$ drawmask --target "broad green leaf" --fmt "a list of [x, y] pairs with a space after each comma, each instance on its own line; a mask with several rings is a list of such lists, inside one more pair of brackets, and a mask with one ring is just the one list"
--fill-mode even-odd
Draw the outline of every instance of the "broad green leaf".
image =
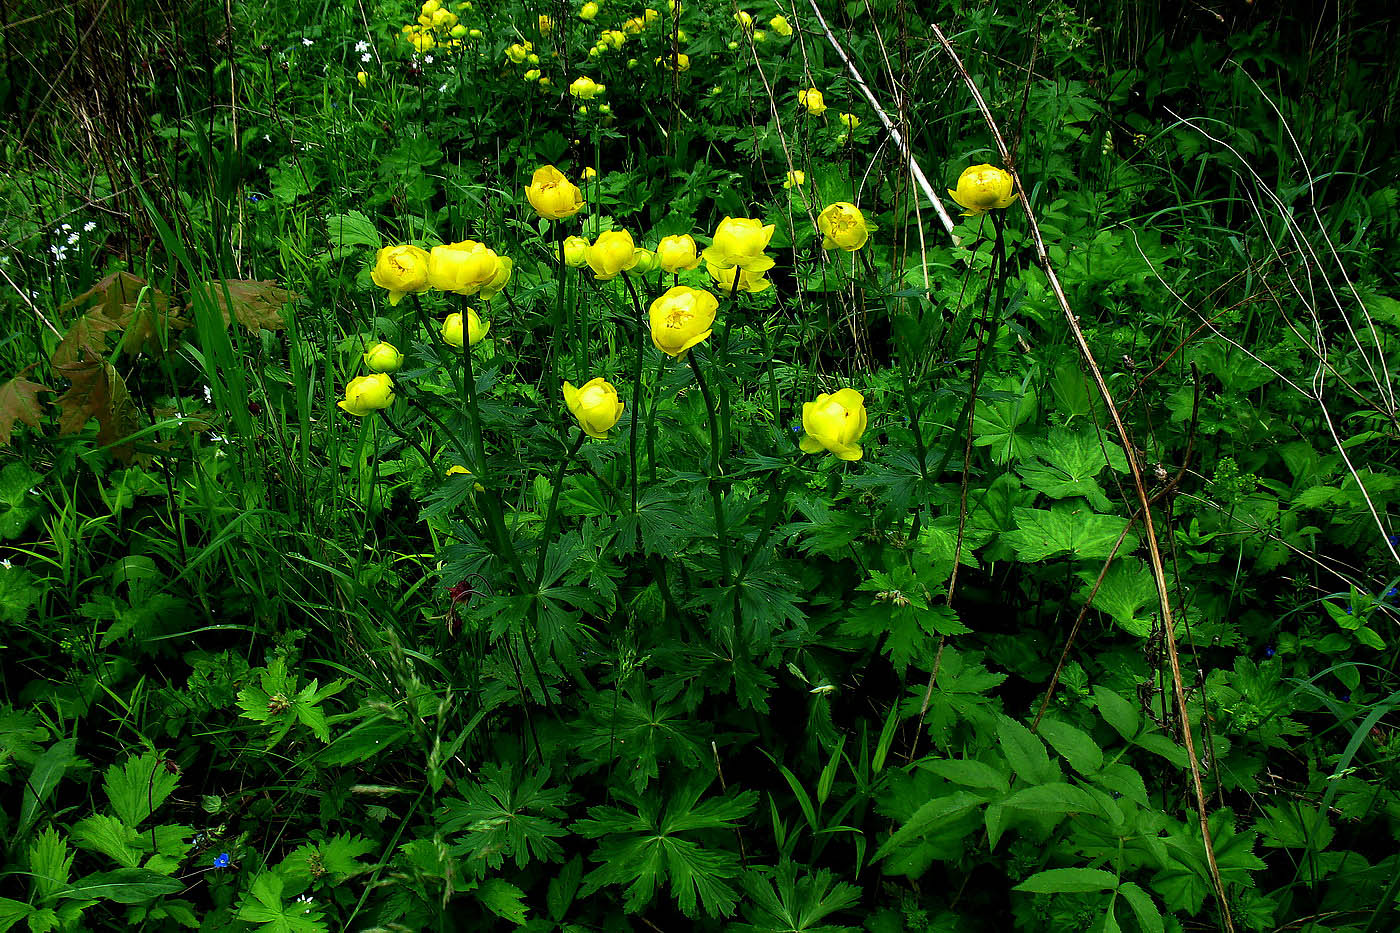
[[140, 756], [131, 756], [123, 764], [110, 766], [104, 774], [104, 788], [116, 816], [129, 827], [138, 828], [172, 793], [178, 782], [178, 776], [165, 767], [163, 756], [148, 750]]
[[1053, 499], [1083, 497], [1095, 509], [1105, 512], [1111, 510], [1111, 504], [1095, 477], [1107, 465], [1120, 472], [1128, 468], [1121, 447], [1090, 427], [1076, 432], [1058, 425], [1051, 429], [1048, 439], [1032, 442], [1030, 446], [1040, 460], [1023, 463], [1016, 470], [1027, 486]]
[[1123, 882], [1118, 889], [1118, 893], [1127, 901], [1144, 933], [1165, 933], [1163, 918], [1150, 895], [1134, 882]]
[[124, 868], [118, 870], [90, 875], [80, 879], [67, 887], [61, 893], [63, 897], [80, 900], [109, 900], [123, 904], [143, 904], [162, 896], [175, 893], [184, 889], [184, 882], [141, 868]]
[[966, 787], [994, 789], [1004, 793], [1009, 789], [1009, 779], [1007, 774], [984, 762], [973, 759], [938, 759], [919, 762], [919, 767], [937, 774], [949, 781]]
[[51, 745], [36, 762], [26, 781], [20, 811], [20, 817], [16, 836], [23, 837], [38, 818], [40, 805], [45, 802], [53, 792], [65, 770], [78, 760], [75, 752], [77, 739], [68, 738]]
[[93, 814], [73, 824], [71, 835], [73, 842], [80, 847], [102, 853], [124, 867], [135, 868], [140, 865], [141, 853], [134, 847], [139, 833], [116, 817], [106, 814]]
[[[1036, 562], [1063, 555], [1076, 559], [1102, 560], [1111, 554], [1128, 525], [1128, 520], [1116, 516], [1097, 514], [1086, 507], [1058, 502], [1052, 509], [1018, 508], [1014, 510], [1016, 529], [1002, 535], [1015, 550], [1022, 561]], [[1118, 553], [1128, 553], [1137, 546], [1137, 538], [1131, 534], [1125, 534]]]
[[1080, 788], [1061, 782], [1051, 782], [1026, 787], [1001, 801], [1002, 806], [1044, 815], [1055, 815], [1069, 813], [1098, 812], [1098, 806], [1092, 797]]
[[1084, 868], [1060, 868], [1040, 871], [1012, 889], [1040, 894], [1065, 893], [1085, 893], [1115, 889], [1119, 882], [1118, 877], [1109, 872], [1098, 869]]
[[[1107, 614], [1124, 630], [1137, 637], [1147, 637], [1150, 633], [1156, 615], [1150, 611], [1158, 605], [1158, 596], [1155, 582], [1145, 562], [1137, 558], [1125, 557], [1121, 548], [1119, 555], [1109, 567], [1093, 599], [1093, 607]], [[1079, 598], [1087, 602], [1101, 568], [1081, 570], [1078, 575], [1084, 584], [1079, 593]]]
[[961, 791], [946, 796], [934, 798], [921, 806], [893, 835], [882, 844], [871, 860], [880, 861], [906, 842], [916, 841], [921, 835], [935, 831], [941, 825], [961, 816], [973, 808], [986, 803], [985, 797]]
[[521, 889], [499, 878], [490, 878], [483, 882], [476, 892], [478, 899], [494, 914], [518, 925], [526, 924], [528, 909], [523, 903], [524, 893]]
[[1044, 783], [1058, 776], [1057, 769], [1053, 766], [1041, 740], [1019, 721], [1003, 716], [997, 721], [997, 734], [1000, 747], [1014, 772], [1023, 780], [1030, 783]]
[[1125, 739], [1131, 740], [1137, 736], [1140, 723], [1140, 717], [1137, 708], [1112, 690], [1102, 686], [1094, 686], [1094, 692], [1096, 704], [1103, 719]]
[[1003, 464], [1022, 455], [1027, 448], [1030, 432], [1027, 422], [1037, 413], [1037, 402], [1034, 394], [1023, 390], [1019, 379], [1005, 378], [988, 387], [984, 396], [978, 400], [973, 420], [974, 445], [981, 447], [988, 447], [995, 463]]
[[1055, 719], [1042, 719], [1039, 732], [1057, 753], [1067, 761], [1073, 769], [1086, 776], [1093, 775], [1103, 767], [1103, 752], [1089, 734], [1073, 726]]
[[0, 933], [8, 930], [20, 920], [30, 916], [34, 909], [26, 903], [8, 898], [0, 898]]
[[332, 215], [326, 219], [327, 234], [331, 245], [333, 258], [340, 258], [353, 252], [372, 250], [377, 251], [383, 244], [381, 235], [375, 225], [366, 215], [359, 211], [352, 210], [345, 213]]

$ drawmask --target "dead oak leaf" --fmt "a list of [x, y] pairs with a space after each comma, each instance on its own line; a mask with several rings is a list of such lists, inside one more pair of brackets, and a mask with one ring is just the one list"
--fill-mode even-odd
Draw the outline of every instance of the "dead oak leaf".
[[257, 333], [260, 329], [279, 330], [287, 327], [280, 310], [289, 302], [300, 296], [280, 287], [273, 280], [221, 280], [207, 283], [200, 287], [206, 298], [221, 312], [225, 326], [235, 319], [252, 333]]
[[74, 321], [50, 357], [50, 363], [56, 368], [86, 359], [102, 359], [108, 355], [107, 334], [121, 328], [119, 321], [107, 317], [99, 310], [93, 310]]
[[70, 388], [53, 403], [59, 408], [59, 434], [77, 433], [94, 417], [98, 422], [97, 443], [105, 447], [110, 446], [115, 457], [129, 462], [133, 449], [132, 443], [117, 443], [139, 429], [139, 414], [129, 395], [123, 379], [114, 367], [104, 360], [82, 360], [55, 366], [56, 371], [70, 382]]
[[29, 380], [24, 376], [33, 366], [0, 386], [0, 445], [8, 446], [11, 442], [14, 426], [17, 421], [37, 429], [41, 422], [42, 408], [38, 398], [38, 392], [52, 392], [52, 389]]

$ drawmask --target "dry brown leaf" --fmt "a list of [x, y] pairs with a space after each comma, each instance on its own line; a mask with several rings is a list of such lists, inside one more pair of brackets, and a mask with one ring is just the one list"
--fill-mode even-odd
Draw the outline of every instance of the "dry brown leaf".
[[71, 382], [70, 388], [53, 403], [59, 408], [59, 428], [61, 434], [78, 433], [92, 417], [98, 419], [97, 443], [102, 446], [110, 446], [115, 457], [126, 462], [131, 459], [133, 447], [131, 443], [115, 444], [139, 428], [139, 415], [129, 396], [124, 381], [114, 367], [104, 360], [82, 360], [55, 366], [56, 371]]
[[121, 345], [124, 353], [133, 357], [143, 351], [153, 356], [161, 355], [169, 345], [171, 331], [190, 327], [190, 322], [180, 317], [172, 310], [153, 307], [143, 302], [140, 306], [134, 305], [125, 305], [119, 322], [123, 329]]
[[47, 387], [29, 380], [25, 376], [33, 367], [31, 366], [15, 377], [0, 386], [0, 445], [8, 446], [11, 442], [14, 425], [18, 421], [37, 429], [41, 422], [42, 408], [37, 396], [39, 392], [53, 392]]
[[50, 356], [50, 362], [55, 368], [85, 360], [104, 359], [108, 355], [107, 333], [121, 328], [119, 321], [107, 317], [99, 310], [93, 310], [74, 321], [61, 341]]
[[201, 287], [222, 315], [225, 327], [234, 319], [254, 334], [260, 329], [275, 330], [284, 329], [286, 325], [280, 313], [283, 306], [300, 296], [279, 287], [273, 280], [222, 280], [207, 283]]

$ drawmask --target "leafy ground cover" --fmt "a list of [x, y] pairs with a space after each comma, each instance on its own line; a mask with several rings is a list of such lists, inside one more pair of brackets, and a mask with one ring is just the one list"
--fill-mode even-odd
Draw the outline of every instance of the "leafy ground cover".
[[0, 617], [4, 622], [0, 930], [711, 930], [722, 931], [1387, 931], [1400, 927], [1397, 435], [1397, 22], [1354, 10], [1099, 4], [669, 2], [187, 3], [152, 0], [3, 13], [4, 176], [0, 178]]

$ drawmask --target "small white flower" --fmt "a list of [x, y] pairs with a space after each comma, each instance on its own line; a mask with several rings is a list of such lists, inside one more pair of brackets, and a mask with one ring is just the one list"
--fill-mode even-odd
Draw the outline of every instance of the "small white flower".
[[67, 246], [56, 244], [50, 247], [50, 251], [54, 257], [56, 261], [62, 261], [66, 258]]
[[227, 438], [219, 434], [210, 431], [208, 437], [211, 442], [219, 444], [227, 444], [228, 442]]
[[37, 487], [31, 487], [28, 491], [29, 495], [37, 497], [39, 494]]
[[4, 558], [6, 559], [0, 560], [0, 567], [7, 570], [12, 568], [12, 561], [8, 558]]
[[371, 62], [373, 57], [371, 53], [365, 52], [361, 57], [361, 63], [367, 63]]
[[309, 47], [314, 44], [313, 40], [309, 38], [303, 38], [302, 41], [303, 46]]
[[355, 44], [355, 51], [359, 53], [367, 51], [370, 45], [365, 41], [361, 40]]
[[265, 142], [271, 143], [272, 141], [269, 134], [265, 134], [263, 138], [264, 138]]
[[425, 55], [424, 60], [425, 64], [431, 65], [434, 61], [434, 57], [431, 55]]
[[445, 93], [447, 89], [447, 84], [445, 83], [438, 88], [439, 93]]
[[73, 227], [69, 224], [65, 223], [61, 225], [61, 231], [70, 231]]
[[68, 245], [73, 245], [77, 244], [80, 240], [80, 234], [75, 232], [69, 235], [67, 239]]
[[84, 225], [83, 230], [85, 232], [92, 232], [96, 229], [97, 225], [94, 221], [89, 221]]
[[213, 401], [211, 388], [207, 385], [202, 387], [205, 400], [207, 404], [212, 404]]

